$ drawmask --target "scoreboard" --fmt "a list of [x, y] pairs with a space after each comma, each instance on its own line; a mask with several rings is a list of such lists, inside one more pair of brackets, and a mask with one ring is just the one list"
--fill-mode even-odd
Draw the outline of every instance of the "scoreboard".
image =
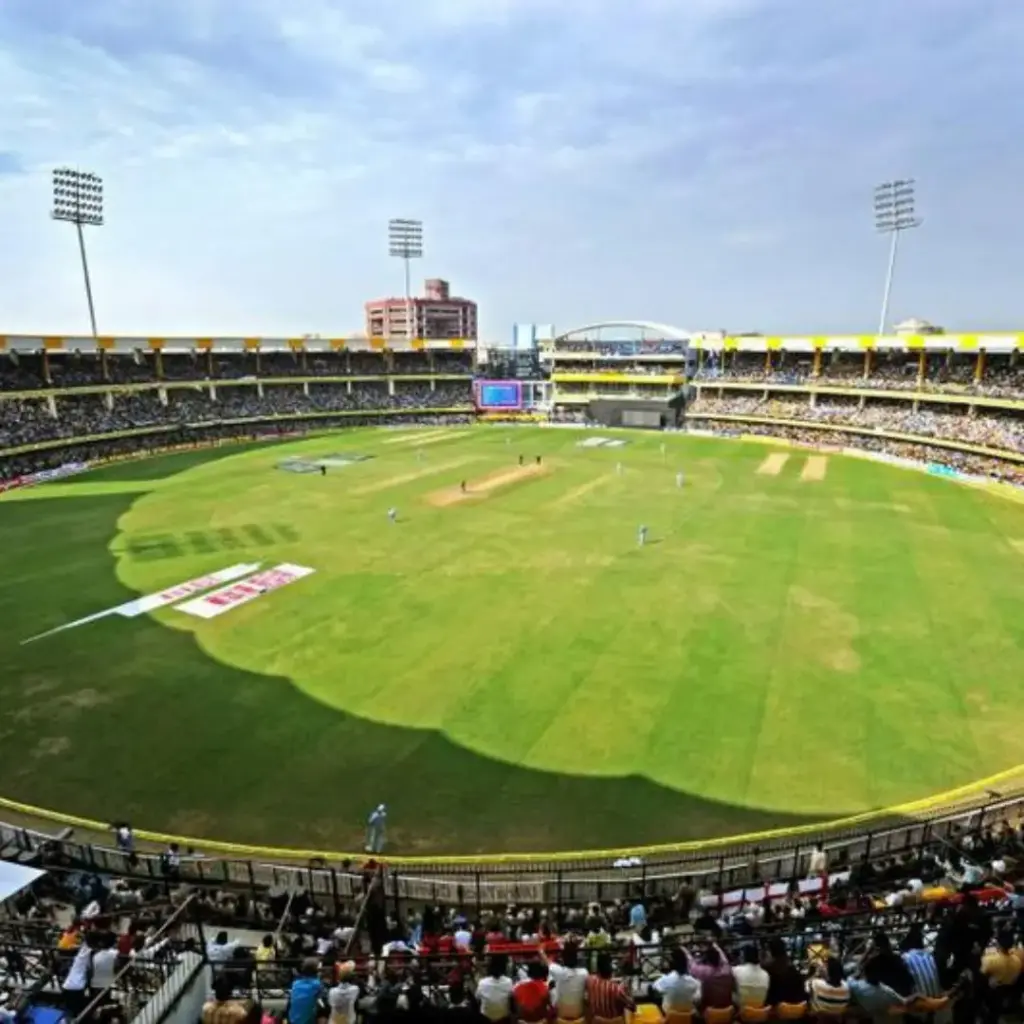
[[479, 379], [474, 382], [474, 389], [475, 401], [478, 409], [484, 411], [517, 411], [523, 409], [523, 389], [522, 382], [518, 380], [495, 380]]

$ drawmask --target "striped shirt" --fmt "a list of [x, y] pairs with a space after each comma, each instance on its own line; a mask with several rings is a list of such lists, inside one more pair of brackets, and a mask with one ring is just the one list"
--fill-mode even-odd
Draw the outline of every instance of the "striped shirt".
[[831, 986], [824, 978], [814, 978], [808, 983], [811, 1011], [817, 1013], [841, 1013], [847, 1009], [850, 999], [850, 992], [848, 986], [844, 983], [838, 986]]
[[936, 963], [934, 957], [931, 952], [921, 949], [907, 950], [903, 955], [903, 959], [913, 979], [914, 987], [914, 992], [918, 995], [931, 998], [937, 998], [943, 995]]
[[621, 1016], [625, 1010], [635, 1010], [635, 1004], [621, 984], [613, 979], [605, 979], [595, 975], [589, 975], [586, 980], [586, 988], [589, 1016], [611, 1019]]

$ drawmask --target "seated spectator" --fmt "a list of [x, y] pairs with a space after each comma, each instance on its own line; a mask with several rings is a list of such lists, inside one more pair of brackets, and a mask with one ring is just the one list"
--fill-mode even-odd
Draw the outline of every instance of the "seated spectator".
[[845, 1012], [850, 1002], [850, 989], [846, 982], [841, 961], [837, 957], [831, 956], [827, 960], [823, 969], [808, 981], [807, 988], [811, 1012], [818, 1014], [840, 1015]]
[[757, 946], [752, 943], [744, 946], [742, 953], [742, 962], [732, 968], [735, 987], [735, 1002], [738, 1007], [748, 1006], [759, 1007], [764, 1006], [770, 984], [770, 978], [767, 972], [761, 965]]
[[717, 943], [711, 943], [705, 951], [702, 960], [696, 962], [690, 954], [691, 974], [702, 984], [702, 1007], [726, 1008], [733, 1006], [734, 979], [728, 959]]
[[584, 996], [588, 975], [588, 971], [578, 963], [578, 947], [573, 943], [568, 943], [562, 953], [562, 963], [549, 960], [543, 949], [539, 954], [541, 962], [546, 966], [552, 983], [551, 1002], [559, 1018], [566, 1020], [576, 1020], [583, 1016]]
[[690, 973], [689, 958], [685, 950], [680, 947], [674, 947], [671, 951], [671, 970], [657, 979], [651, 987], [653, 993], [659, 997], [663, 1013], [686, 1013], [695, 1011], [701, 1000], [702, 989], [700, 981]]
[[902, 957], [913, 980], [913, 990], [916, 995], [931, 998], [940, 998], [944, 993], [940, 981], [938, 968], [933, 953], [926, 948], [923, 925], [915, 921], [910, 927], [902, 943]]
[[526, 1024], [536, 1024], [547, 1019], [553, 996], [548, 983], [548, 967], [538, 959], [529, 963], [527, 967], [527, 978], [517, 983], [513, 989], [513, 997], [518, 1019]]
[[626, 1011], [632, 1011], [636, 1009], [635, 1003], [622, 985], [612, 977], [612, 961], [608, 952], [601, 952], [597, 955], [596, 974], [588, 976], [586, 980], [586, 1001], [589, 1018], [598, 1018], [613, 1019], [624, 1015]]
[[864, 962], [862, 978], [850, 981], [848, 986], [852, 1002], [876, 1022], [885, 1022], [892, 1007], [905, 1006], [908, 1001], [893, 989], [882, 982], [882, 965], [878, 957], [871, 957]]
[[508, 957], [503, 954], [494, 954], [489, 957], [487, 973], [480, 981], [477, 986], [476, 994], [481, 1014], [491, 1022], [501, 1022], [511, 1020], [513, 1012], [513, 982], [507, 975]]
[[764, 965], [769, 977], [769, 987], [765, 1002], [774, 1006], [780, 1003], [796, 1004], [805, 1001], [805, 979], [802, 973], [792, 964], [786, 944], [780, 937], [776, 936], [769, 941], [769, 956]]

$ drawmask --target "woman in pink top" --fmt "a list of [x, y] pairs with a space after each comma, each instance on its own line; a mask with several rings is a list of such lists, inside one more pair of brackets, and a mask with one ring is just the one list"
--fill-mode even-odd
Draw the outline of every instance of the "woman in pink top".
[[733, 1005], [734, 977], [727, 956], [716, 943], [711, 943], [699, 960], [689, 953], [691, 966], [690, 971], [691, 975], [701, 982], [702, 989], [701, 1002], [702, 1008], [727, 1008]]

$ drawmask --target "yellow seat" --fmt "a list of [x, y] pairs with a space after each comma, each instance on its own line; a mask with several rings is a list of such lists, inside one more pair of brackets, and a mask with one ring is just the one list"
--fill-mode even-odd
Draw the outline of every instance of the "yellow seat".
[[665, 1024], [693, 1024], [694, 1016], [693, 1011], [668, 1011], [665, 1015]]
[[655, 1004], [648, 1003], [644, 1004], [640, 1004], [631, 1016], [631, 1024], [661, 1024], [664, 1018], [659, 1007]]
[[948, 996], [940, 997], [918, 997], [914, 1000], [909, 1009], [913, 1013], [934, 1013], [946, 1009], [950, 1004], [950, 1000]]
[[780, 1020], [800, 1020], [807, 1016], [808, 1007], [806, 1002], [796, 1004], [786, 1003], [779, 1003], [776, 1009], [777, 1015]]
[[734, 1015], [734, 1011], [733, 1007], [721, 1008], [710, 1007], [705, 1009], [703, 1015], [705, 1024], [731, 1024]]
[[739, 1020], [745, 1024], [763, 1024], [770, 1019], [772, 1009], [768, 1006], [762, 1006], [744, 1005], [739, 1012]]

